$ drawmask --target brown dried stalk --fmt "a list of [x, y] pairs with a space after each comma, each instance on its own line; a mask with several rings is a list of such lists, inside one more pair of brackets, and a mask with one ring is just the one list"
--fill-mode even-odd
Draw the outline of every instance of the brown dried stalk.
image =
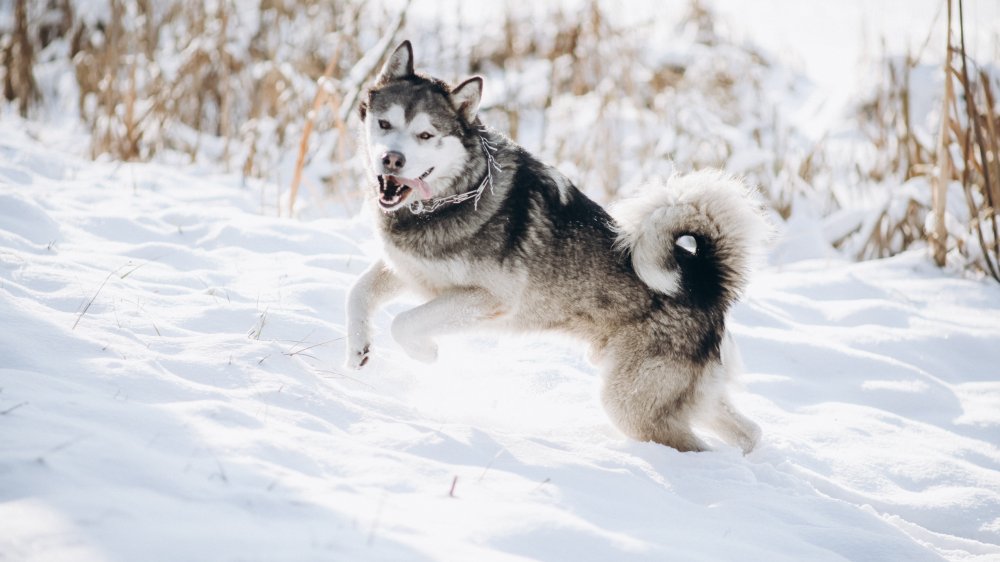
[[[1000, 251], [997, 247], [998, 241], [998, 228], [996, 214], [997, 207], [993, 198], [986, 144], [980, 125], [974, 85], [970, 83], [967, 65], [967, 52], [965, 46], [964, 33], [963, 0], [958, 0], [959, 15], [961, 69], [961, 81], [965, 94], [968, 125], [964, 147], [965, 169], [963, 173], [963, 183], [970, 205], [970, 213], [983, 254], [984, 261], [991, 276], [1000, 282]], [[978, 149], [981, 166], [980, 170], [983, 181], [982, 191], [985, 209], [977, 209], [972, 201], [969, 182], [970, 168], [974, 166], [976, 158], [969, 136], [969, 130], [975, 135], [975, 144]], [[982, 231], [981, 217], [984, 213], [990, 220], [993, 234], [992, 247], [986, 241]], [[994, 107], [987, 107], [985, 113], [988, 119], [992, 117]]]
[[318, 111], [330, 93], [334, 93], [333, 104], [334, 123], [338, 131], [338, 144], [342, 147], [347, 131], [346, 122], [350, 111], [364, 86], [372, 77], [389, 52], [396, 44], [395, 38], [405, 23], [411, 0], [407, 0], [390, 30], [380, 41], [376, 48], [379, 52], [378, 58], [364, 57], [348, 72], [348, 83], [341, 90], [347, 93], [346, 97], [336, 96], [336, 91], [330, 92], [331, 78], [338, 59], [341, 44], [338, 44], [337, 51], [329, 62], [322, 77], [318, 82], [317, 92], [314, 98], [312, 108], [307, 115], [307, 119], [299, 145], [299, 150], [290, 191], [288, 207], [289, 216], [293, 216], [294, 208], [300, 184], [310, 137]]
[[342, 43], [338, 43], [336, 50], [327, 65], [322, 76], [317, 82], [317, 90], [313, 100], [311, 109], [307, 114], [307, 118], [299, 145], [299, 150], [290, 190], [288, 212], [289, 216], [294, 216], [294, 207], [297, 196], [308, 147], [308, 141], [314, 127], [315, 120], [318, 113], [330, 92], [330, 80], [338, 62]]
[[944, 64], [945, 77], [944, 94], [942, 101], [941, 119], [936, 156], [937, 173], [931, 176], [932, 198], [932, 210], [934, 218], [933, 232], [928, 233], [934, 261], [939, 266], [944, 266], [946, 261], [947, 243], [947, 232], [945, 222], [945, 216], [947, 196], [947, 189], [952, 173], [950, 157], [948, 149], [949, 143], [949, 127], [953, 125], [949, 108], [955, 103], [953, 83], [950, 71], [953, 51], [951, 46], [952, 26], [952, 1], [948, 0], [947, 5], [947, 15], [946, 56]]
[[40, 92], [33, 74], [34, 56], [34, 51], [28, 28], [27, 15], [27, 6], [25, 0], [16, 0], [14, 8], [14, 31], [12, 40], [4, 49], [3, 60], [6, 71], [4, 81], [4, 96], [8, 101], [18, 99], [18, 111], [22, 117], [27, 117], [29, 108], [34, 103], [41, 97]]

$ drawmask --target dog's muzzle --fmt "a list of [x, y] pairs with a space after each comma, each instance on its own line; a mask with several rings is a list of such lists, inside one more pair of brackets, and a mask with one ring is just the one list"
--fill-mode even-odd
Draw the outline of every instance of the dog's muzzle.
[[384, 211], [393, 211], [403, 204], [412, 191], [418, 191], [422, 199], [427, 199], [431, 197], [430, 189], [424, 180], [434, 171], [433, 167], [416, 178], [407, 178], [400, 176], [385, 174], [378, 176], [379, 192], [378, 203]]

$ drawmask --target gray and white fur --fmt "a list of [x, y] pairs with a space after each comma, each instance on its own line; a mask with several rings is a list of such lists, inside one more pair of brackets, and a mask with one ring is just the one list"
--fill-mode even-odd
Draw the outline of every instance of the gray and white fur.
[[371, 176], [370, 191], [384, 253], [358, 280], [348, 295], [348, 366], [361, 369], [372, 355], [371, 315], [379, 306], [405, 291], [422, 296], [427, 302], [394, 317], [391, 335], [414, 360], [435, 361], [438, 337], [484, 328], [529, 331], [553, 330], [573, 335], [590, 345], [590, 357], [603, 371], [602, 402], [613, 423], [632, 439], [657, 442], [682, 451], [702, 451], [708, 447], [691, 429], [695, 422], [749, 453], [761, 436], [758, 426], [734, 409], [726, 386], [736, 370], [739, 355], [726, 330], [727, 311], [745, 288], [752, 254], [763, 244], [768, 229], [752, 193], [741, 181], [714, 170], [674, 177], [662, 185], [648, 186], [645, 195], [619, 203], [613, 217], [578, 190], [563, 174], [542, 163], [498, 131], [484, 127], [477, 116], [484, 81], [476, 76], [456, 86], [414, 72], [412, 47], [404, 41], [390, 57], [360, 106]]

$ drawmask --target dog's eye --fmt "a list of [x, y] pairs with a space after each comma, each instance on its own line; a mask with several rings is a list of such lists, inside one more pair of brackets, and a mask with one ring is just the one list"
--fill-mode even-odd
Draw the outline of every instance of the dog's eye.
[[434, 136], [432, 133], [428, 132], [423, 132], [418, 135], [419, 139], [423, 140], [427, 140], [433, 137]]
[[388, 130], [392, 128], [391, 124], [386, 120], [382, 119], [381, 119], [377, 121], [380, 128], [380, 129], [384, 130]]

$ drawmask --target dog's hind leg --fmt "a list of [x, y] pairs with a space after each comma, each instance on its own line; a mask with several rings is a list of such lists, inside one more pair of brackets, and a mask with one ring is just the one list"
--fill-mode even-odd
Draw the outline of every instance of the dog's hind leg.
[[645, 435], [645, 439], [671, 447], [681, 452], [698, 452], [710, 450], [708, 445], [692, 431], [689, 421], [682, 416], [663, 413], [660, 417], [656, 418]]
[[713, 394], [705, 399], [705, 406], [702, 410], [701, 421], [728, 443], [741, 448], [744, 454], [751, 452], [761, 438], [761, 430], [759, 426], [736, 409], [728, 395], [727, 385], [736, 378], [737, 374], [742, 371], [742, 359], [737, 346], [730, 333], [727, 333], [722, 341], [721, 350], [721, 363], [718, 367], [717, 386]]
[[437, 357], [436, 337], [455, 333], [500, 317], [505, 311], [503, 303], [491, 293], [483, 289], [475, 288], [452, 289], [422, 305], [397, 315], [392, 324], [391, 330], [394, 338], [412, 358], [425, 362], [434, 362]]
[[742, 449], [744, 454], [750, 453], [760, 440], [761, 431], [758, 425], [738, 411], [732, 404], [728, 396], [724, 392], [717, 400], [715, 405], [709, 411], [704, 421], [708, 427], [714, 431], [727, 442]]
[[368, 362], [371, 346], [371, 334], [370, 319], [374, 310], [400, 292], [403, 286], [401, 280], [379, 260], [366, 270], [351, 288], [347, 301], [347, 350], [346, 367], [360, 369]]
[[641, 441], [651, 441], [668, 446], [683, 452], [708, 450], [708, 446], [692, 431], [690, 420], [698, 396], [696, 392], [700, 368], [692, 365], [689, 369], [680, 368], [672, 362], [657, 357], [638, 360], [627, 359], [614, 365], [605, 374], [602, 392], [602, 401], [609, 416], [626, 435]]

